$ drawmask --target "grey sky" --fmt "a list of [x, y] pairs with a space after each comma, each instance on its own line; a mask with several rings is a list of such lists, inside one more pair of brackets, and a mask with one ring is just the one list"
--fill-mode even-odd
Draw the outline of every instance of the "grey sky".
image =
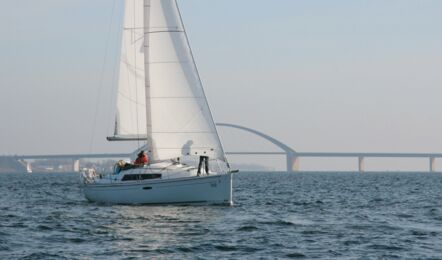
[[[442, 1], [303, 1], [281, 0], [276, 1], [250, 0], [180, 0], [179, 4], [209, 101], [216, 121], [235, 123], [254, 128], [269, 134], [300, 151], [430, 152], [442, 152], [442, 104]], [[118, 52], [122, 0], [105, 0], [24, 0], [4, 2], [0, 11], [0, 128], [0, 154], [68, 153], [75, 152], [107, 152], [128, 150], [127, 144], [109, 144], [103, 138], [112, 132], [114, 104], [114, 66]], [[251, 137], [235, 132], [222, 130], [227, 150], [275, 150], [272, 146]], [[95, 111], [98, 106], [98, 119], [94, 131], [93, 124]], [[261, 159], [273, 165], [282, 159]], [[316, 162], [306, 162], [303, 166], [307, 168], [315, 166]], [[105, 57], [103, 80], [100, 88], [101, 73]], [[111, 11], [115, 2], [115, 7], [111, 25]], [[330, 165], [349, 165], [334, 161]]]

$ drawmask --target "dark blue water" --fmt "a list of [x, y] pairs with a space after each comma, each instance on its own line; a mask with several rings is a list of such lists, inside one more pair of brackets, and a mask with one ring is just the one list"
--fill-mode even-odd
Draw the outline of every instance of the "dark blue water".
[[78, 186], [78, 176], [74, 174], [0, 174], [0, 259], [116, 259], [155, 258], [175, 259], [190, 258], [215, 259], [224, 258], [361, 258], [442, 258], [442, 174], [408, 173], [359, 174], [355, 173], [243, 173], [235, 175], [234, 186], [234, 207], [204, 206], [107, 206], [86, 202]]

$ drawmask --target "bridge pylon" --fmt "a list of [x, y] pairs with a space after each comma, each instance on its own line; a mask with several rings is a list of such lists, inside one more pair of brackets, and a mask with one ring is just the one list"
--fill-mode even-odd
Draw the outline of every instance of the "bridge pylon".
[[287, 171], [290, 172], [298, 172], [300, 168], [300, 166], [299, 157], [294, 153], [287, 153], [286, 157], [287, 159]]
[[430, 172], [436, 172], [436, 158], [434, 157], [430, 157], [429, 160], [429, 168]]
[[365, 172], [365, 158], [363, 156], [359, 156], [358, 159], [358, 171], [361, 173]]
[[73, 164], [72, 168], [74, 172], [80, 172], [80, 160], [76, 158], [74, 159], [73, 160]]

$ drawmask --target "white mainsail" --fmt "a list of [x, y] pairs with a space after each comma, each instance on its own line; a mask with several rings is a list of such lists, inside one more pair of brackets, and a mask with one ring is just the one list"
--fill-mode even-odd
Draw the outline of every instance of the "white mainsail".
[[127, 0], [125, 3], [125, 8], [122, 38], [119, 79], [117, 97], [117, 109], [115, 129], [115, 137], [122, 138], [135, 138], [146, 135], [146, 115], [145, 92], [145, 77], [144, 54], [144, 0]]
[[147, 136], [149, 154], [153, 160], [162, 160], [191, 155], [204, 155], [225, 161], [225, 157], [202, 86], [187, 38], [177, 5], [176, 0], [126, 0], [126, 6], [123, 37], [122, 56], [117, 106], [116, 136]]

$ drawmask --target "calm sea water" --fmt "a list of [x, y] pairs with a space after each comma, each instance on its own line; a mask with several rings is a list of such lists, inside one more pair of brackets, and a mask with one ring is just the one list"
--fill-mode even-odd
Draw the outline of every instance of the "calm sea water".
[[416, 173], [302, 173], [298, 174], [280, 173], [239, 173], [234, 178], [234, 207], [208, 206], [106, 206], [87, 202], [80, 191], [77, 174], [0, 174], [0, 259], [116, 259], [155, 258], [175, 259], [192, 258], [210, 259], [229, 258], [363, 258], [442, 258], [442, 174]]

